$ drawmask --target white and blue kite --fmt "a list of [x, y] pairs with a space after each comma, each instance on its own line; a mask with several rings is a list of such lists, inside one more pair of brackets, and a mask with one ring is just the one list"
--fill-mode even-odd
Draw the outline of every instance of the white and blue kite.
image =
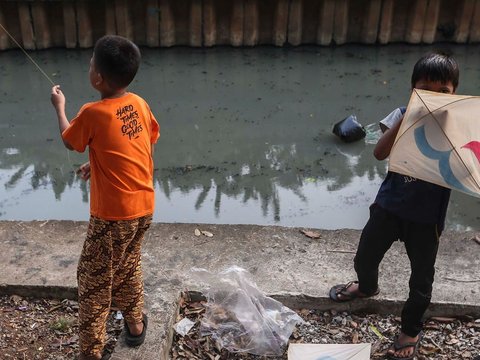
[[390, 154], [388, 170], [410, 176], [469, 194], [480, 198], [480, 97], [474, 96], [451, 95], [414, 89], [412, 94], [403, 120]]

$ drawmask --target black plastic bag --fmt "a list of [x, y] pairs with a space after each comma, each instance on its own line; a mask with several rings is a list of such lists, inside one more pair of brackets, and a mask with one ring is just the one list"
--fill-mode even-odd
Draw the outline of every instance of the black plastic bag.
[[335, 124], [333, 129], [333, 133], [339, 137], [342, 141], [347, 142], [351, 142], [359, 140], [366, 136], [366, 132], [362, 125], [357, 121], [356, 115], [351, 115]]

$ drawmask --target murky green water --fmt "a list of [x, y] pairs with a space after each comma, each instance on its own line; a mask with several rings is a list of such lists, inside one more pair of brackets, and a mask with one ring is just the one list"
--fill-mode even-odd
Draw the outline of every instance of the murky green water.
[[[143, 49], [144, 60], [140, 72], [131, 89], [146, 98], [161, 124], [162, 137], [155, 149], [156, 221], [169, 222], [270, 224], [325, 228], [362, 228], [368, 217], [368, 209], [386, 172], [387, 163], [376, 161], [371, 153], [378, 135], [376, 122], [396, 107], [408, 103], [411, 70], [415, 61], [429, 48], [408, 46], [364, 47], [347, 46], [337, 48], [308, 48], [282, 49], [269, 47], [249, 49], [218, 48], [206, 50], [179, 48], [165, 50]], [[74, 176], [73, 169], [87, 159], [87, 155], [68, 152], [61, 144], [54, 112], [49, 100], [50, 84], [19, 51], [0, 52], [1, 109], [0, 128], [0, 219], [88, 219], [88, 192], [86, 184]], [[97, 94], [89, 86], [87, 75], [90, 51], [51, 50], [31, 54], [63, 89], [67, 96], [67, 113], [72, 118], [84, 102], [97, 99]], [[480, 94], [480, 48], [454, 45], [453, 50], [461, 66], [461, 83], [458, 93]], [[448, 228], [480, 228], [480, 200], [456, 192], [452, 198], [448, 215]], [[356, 114], [360, 122], [370, 130], [367, 140], [351, 144], [343, 144], [331, 133], [332, 125], [350, 114]]]

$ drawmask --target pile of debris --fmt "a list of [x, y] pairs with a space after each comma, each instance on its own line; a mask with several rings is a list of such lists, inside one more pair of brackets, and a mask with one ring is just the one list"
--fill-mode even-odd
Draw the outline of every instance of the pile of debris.
[[[384, 316], [373, 314], [353, 314], [345, 312], [338, 313], [334, 311], [321, 312], [313, 310], [304, 309], [296, 311], [306, 322], [296, 328], [290, 339], [290, 343], [333, 344], [348, 343], [346, 344], [367, 343], [372, 344], [371, 359], [383, 359], [395, 336], [400, 331], [400, 319], [393, 315]], [[465, 316], [461, 318], [430, 318], [425, 325], [425, 332], [417, 360], [435, 359], [455, 359], [464, 360], [473, 359], [480, 351], [480, 320]], [[173, 360], [187, 359], [192, 360], [196, 359], [201, 360], [205, 359], [214, 360], [240, 359], [249, 360], [266, 358], [245, 353], [230, 353], [220, 347], [218, 343], [209, 336], [201, 336], [200, 327], [205, 309], [205, 301], [191, 300], [188, 295], [184, 294], [180, 302], [179, 313], [177, 317], [177, 324], [186, 319], [182, 324], [188, 323], [191, 327], [183, 327], [180, 333], [176, 331], [170, 355]], [[284, 354], [276, 357], [267, 357], [272, 360], [282, 360], [287, 359], [286, 348]], [[228, 312], [224, 312], [224, 321], [235, 321], [230, 319]], [[238, 341], [249, 341], [240, 337]]]

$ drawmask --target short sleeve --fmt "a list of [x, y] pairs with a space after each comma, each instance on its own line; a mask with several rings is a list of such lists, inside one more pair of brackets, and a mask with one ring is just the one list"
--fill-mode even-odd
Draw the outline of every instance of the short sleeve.
[[400, 107], [396, 109], [379, 122], [379, 125], [383, 133], [384, 132], [393, 127], [403, 116], [405, 112], [405, 108]]
[[150, 116], [151, 126], [151, 131], [150, 140], [152, 144], [155, 144], [160, 136], [160, 127], [156, 119], [151, 111], [151, 109], [149, 112]]
[[69, 127], [62, 132], [62, 136], [63, 140], [67, 142], [76, 151], [80, 152], [84, 152], [87, 146], [90, 142], [93, 137], [93, 131], [91, 117], [88, 104], [82, 107], [77, 115], [70, 123]]

